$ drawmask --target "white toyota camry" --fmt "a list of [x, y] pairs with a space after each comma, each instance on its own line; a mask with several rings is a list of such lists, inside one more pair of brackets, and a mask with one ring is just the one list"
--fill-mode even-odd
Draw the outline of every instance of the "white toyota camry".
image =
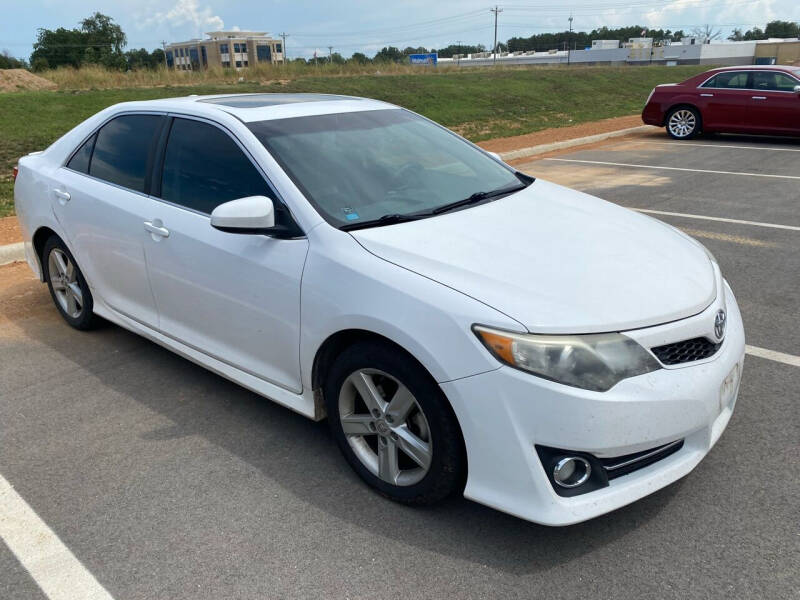
[[744, 332], [737, 303], [713, 256], [700, 244], [668, 225], [596, 198], [529, 177], [439, 125], [398, 107], [373, 100], [325, 95], [256, 94], [184, 98], [117, 104], [91, 117], [44, 150], [21, 158], [15, 173], [15, 200], [29, 265], [49, 287], [56, 308], [71, 326], [87, 330], [101, 317], [144, 336], [221, 375], [312, 419], [328, 418], [333, 435], [347, 461], [364, 481], [392, 499], [413, 504], [433, 503], [452, 492], [540, 524], [565, 525], [603, 514], [651, 493], [690, 472], [712, 448], [730, 419], [738, 392], [744, 353]]

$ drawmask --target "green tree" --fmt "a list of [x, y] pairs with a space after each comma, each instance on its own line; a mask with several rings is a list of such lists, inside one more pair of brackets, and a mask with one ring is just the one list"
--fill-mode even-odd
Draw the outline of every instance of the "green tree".
[[754, 29], [749, 30], [744, 34], [742, 39], [745, 41], [749, 41], [762, 40], [766, 38], [765, 32], [761, 29], [757, 27], [752, 28]]
[[0, 54], [0, 69], [24, 69], [28, 67], [27, 63], [23, 60], [12, 57], [8, 50], [3, 50]]
[[59, 28], [55, 30], [39, 29], [31, 58], [32, 65], [47, 65], [51, 68], [62, 66], [71, 66], [78, 67], [84, 64], [101, 64], [110, 68], [124, 69], [128, 66], [123, 50], [127, 42], [126, 37], [120, 26], [114, 22], [112, 18], [97, 12], [80, 22], [80, 28], [71, 29]]
[[399, 62], [403, 61], [404, 57], [403, 53], [398, 48], [391, 46], [382, 48], [373, 59], [376, 62]]
[[86, 49], [85, 37], [78, 29], [72, 29], [59, 28], [55, 30], [39, 29], [37, 35], [37, 41], [33, 44], [34, 49], [31, 55], [30, 60], [35, 70], [40, 69], [42, 65], [47, 65], [47, 68], [56, 68], [62, 66], [80, 66]]
[[454, 55], [464, 55], [482, 52], [486, 51], [484, 45], [451, 44], [446, 47], [438, 50], [432, 48], [431, 52], [437, 52], [440, 58], [450, 58]]
[[127, 68], [131, 70], [156, 69], [164, 65], [164, 53], [162, 49], [157, 49], [150, 52], [143, 48], [126, 51], [124, 55], [127, 64]]
[[371, 59], [364, 54], [360, 52], [356, 52], [352, 54], [349, 60], [357, 64], [361, 64], [362, 65], [371, 62]]
[[777, 20], [767, 23], [764, 33], [767, 38], [793, 38], [800, 37], [800, 24], [793, 22]]

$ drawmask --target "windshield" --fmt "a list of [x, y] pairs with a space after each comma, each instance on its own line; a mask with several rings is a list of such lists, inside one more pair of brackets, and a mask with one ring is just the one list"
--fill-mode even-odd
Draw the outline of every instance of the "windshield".
[[521, 189], [530, 181], [434, 123], [401, 109], [387, 109], [250, 122], [248, 126], [327, 221], [345, 229], [399, 222], [436, 214], [473, 203], [490, 199]]

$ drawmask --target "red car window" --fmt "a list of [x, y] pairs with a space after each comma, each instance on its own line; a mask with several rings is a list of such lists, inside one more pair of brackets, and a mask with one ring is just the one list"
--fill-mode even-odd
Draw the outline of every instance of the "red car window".
[[722, 72], [713, 77], [703, 85], [703, 87], [718, 88], [729, 88], [740, 89], [747, 87], [748, 72]]
[[753, 73], [753, 81], [752, 88], [765, 91], [793, 91], [795, 86], [800, 85], [798, 81], [786, 74], [778, 72], [764, 71], [759, 72], [757, 71]]

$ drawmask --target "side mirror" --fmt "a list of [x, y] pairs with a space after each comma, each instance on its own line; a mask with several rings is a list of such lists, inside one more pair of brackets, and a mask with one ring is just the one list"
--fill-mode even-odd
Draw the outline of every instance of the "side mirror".
[[800, 94], [800, 85], [796, 85], [793, 89], [794, 92]]
[[504, 162], [502, 158], [499, 153], [489, 151], [488, 154], [489, 154], [493, 157], [499, 162]]
[[274, 209], [272, 200], [264, 196], [251, 196], [230, 201], [217, 206], [211, 214], [211, 226], [224, 232], [246, 234], [270, 234], [275, 226]]

